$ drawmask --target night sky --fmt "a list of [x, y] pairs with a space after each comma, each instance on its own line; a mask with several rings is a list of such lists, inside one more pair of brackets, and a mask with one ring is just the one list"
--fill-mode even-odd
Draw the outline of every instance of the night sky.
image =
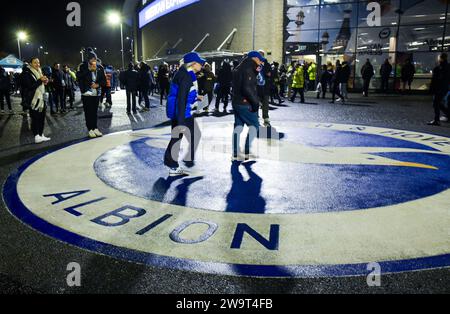
[[[106, 23], [105, 14], [112, 9], [122, 11], [123, 0], [83, 0], [77, 1], [81, 6], [82, 27], [67, 27], [66, 18], [69, 13], [66, 9], [67, 4], [73, 1], [65, 0], [49, 0], [29, 1], [9, 0], [2, 3], [2, 11], [0, 19], [0, 58], [10, 54], [18, 55], [16, 34], [19, 29], [28, 32], [30, 46], [22, 42], [22, 56], [24, 60], [38, 55], [38, 47], [43, 46], [45, 51], [50, 53], [46, 56], [41, 52], [41, 63], [50, 64], [57, 62], [70, 64], [74, 66], [81, 62], [80, 47], [96, 47], [99, 56], [105, 64], [121, 64], [120, 27], [114, 28]], [[130, 58], [131, 42], [124, 40], [126, 63]], [[132, 35], [132, 28], [124, 24], [124, 38]]]

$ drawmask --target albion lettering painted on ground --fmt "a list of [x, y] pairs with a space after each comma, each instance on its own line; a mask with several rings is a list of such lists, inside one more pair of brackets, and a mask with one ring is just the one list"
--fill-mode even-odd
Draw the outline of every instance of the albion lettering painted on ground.
[[161, 160], [170, 135], [170, 128], [158, 128], [112, 134], [103, 138], [79, 143], [35, 158], [11, 175], [4, 187], [3, 196], [12, 214], [37, 230], [62, 241], [96, 252], [138, 263], [209, 273], [254, 276], [330, 276], [367, 274], [367, 263], [380, 263], [383, 273], [448, 266], [450, 247], [448, 212], [450, 196], [450, 138], [409, 131], [354, 125], [287, 122], [276, 123], [278, 131], [285, 133], [285, 137], [278, 141], [256, 140], [264, 152], [259, 162], [236, 166], [229, 161], [233, 123], [202, 123], [203, 141], [198, 152], [200, 168], [205, 170], [200, 176], [188, 178], [169, 178]]

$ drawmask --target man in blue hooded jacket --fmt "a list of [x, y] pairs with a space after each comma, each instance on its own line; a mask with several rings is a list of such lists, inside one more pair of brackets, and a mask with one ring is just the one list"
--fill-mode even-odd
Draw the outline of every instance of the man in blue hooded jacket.
[[167, 115], [172, 124], [172, 137], [165, 154], [164, 163], [169, 169], [169, 176], [181, 176], [190, 174], [184, 168], [180, 166], [178, 161], [179, 157], [181, 141], [185, 135], [189, 143], [189, 155], [184, 159], [185, 165], [189, 168], [194, 167], [195, 153], [200, 140], [201, 134], [197, 124], [195, 123], [192, 111], [193, 106], [198, 101], [203, 99], [198, 94], [198, 84], [196, 74], [201, 71], [206, 60], [202, 59], [199, 54], [193, 52], [183, 56], [184, 63], [174, 77], [171, 84], [167, 104]]

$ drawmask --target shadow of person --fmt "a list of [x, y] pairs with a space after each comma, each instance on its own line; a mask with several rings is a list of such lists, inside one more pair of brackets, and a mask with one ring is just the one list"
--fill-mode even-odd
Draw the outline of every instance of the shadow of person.
[[[167, 193], [171, 187], [173, 183], [179, 180], [184, 177], [177, 176], [179, 177], [174, 177], [162, 178], [158, 179], [153, 186], [152, 190], [151, 199], [160, 202], [164, 202], [166, 198]], [[181, 183], [176, 188], [177, 193], [173, 200], [169, 204], [181, 206], [186, 206], [187, 202], [187, 196], [191, 185], [195, 183], [204, 179], [204, 177], [197, 177], [193, 178], [184, 178]]]
[[[231, 212], [249, 213], [258, 214], [264, 214], [266, 210], [266, 200], [261, 196], [261, 192], [263, 180], [252, 170], [252, 166], [257, 162], [252, 161], [252, 162], [245, 163], [233, 162], [231, 168], [232, 186], [226, 200], [227, 204], [226, 211]], [[249, 180], [245, 181], [243, 176], [239, 169], [241, 165], [245, 168], [250, 178]]]

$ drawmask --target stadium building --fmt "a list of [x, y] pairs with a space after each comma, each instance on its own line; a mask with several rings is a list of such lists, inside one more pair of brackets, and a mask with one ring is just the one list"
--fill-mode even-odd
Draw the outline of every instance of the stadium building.
[[127, 0], [124, 9], [127, 15], [132, 17], [135, 34], [135, 47], [137, 59], [158, 63], [165, 61], [170, 63], [179, 60], [184, 53], [194, 50], [199, 52], [212, 62], [224, 59], [236, 59], [254, 47], [267, 51], [269, 60], [288, 63], [294, 60], [305, 60], [323, 64], [338, 60], [351, 62], [352, 68], [352, 75], [349, 88], [360, 89], [362, 85], [361, 68], [368, 58], [376, 70], [376, 77], [372, 82], [372, 88], [377, 89], [380, 85], [379, 67], [387, 58], [394, 67], [390, 87], [400, 88], [401, 67], [407, 59], [411, 59], [415, 65], [416, 73], [412, 88], [418, 91], [428, 90], [431, 79], [431, 72], [437, 61], [438, 55], [443, 51], [448, 51], [450, 40], [449, 0], [390, 0], [368, 1], [333, 0], [250, 0]]

